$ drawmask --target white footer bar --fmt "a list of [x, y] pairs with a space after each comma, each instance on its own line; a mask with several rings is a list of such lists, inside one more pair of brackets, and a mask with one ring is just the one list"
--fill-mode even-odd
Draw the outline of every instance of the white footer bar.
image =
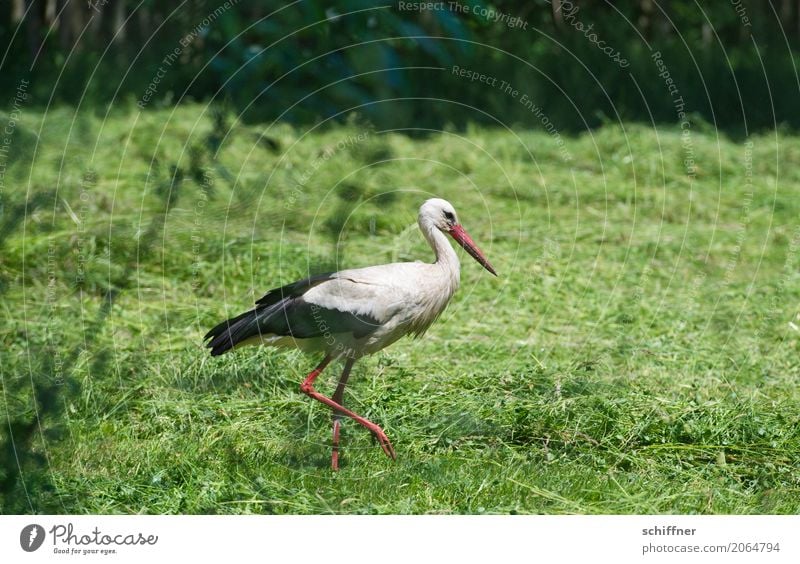
[[430, 562], [545, 562], [576, 558], [620, 562], [800, 562], [800, 516], [60, 516], [0, 516], [0, 559], [4, 562], [38, 562], [51, 561], [127, 563], [195, 558], [223, 560], [256, 557], [265, 562], [365, 563]]

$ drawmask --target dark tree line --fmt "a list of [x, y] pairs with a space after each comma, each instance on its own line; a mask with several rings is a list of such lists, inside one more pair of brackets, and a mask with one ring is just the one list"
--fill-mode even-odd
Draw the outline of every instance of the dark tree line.
[[[223, 101], [241, 111], [245, 120], [267, 120], [279, 117], [286, 108], [318, 88], [323, 89], [281, 117], [298, 123], [323, 119], [348, 108], [387, 98], [438, 97], [455, 100], [502, 115], [508, 121], [536, 127], [538, 121], [522, 108], [511, 106], [492, 89], [471, 87], [442, 73], [398, 70], [409, 66], [464, 67], [490, 71], [536, 98], [561, 129], [577, 129], [617, 117], [674, 121], [674, 112], [649, 55], [660, 50], [693, 115], [721, 126], [769, 127], [779, 121], [798, 126], [794, 103], [798, 93], [794, 56], [800, 37], [800, 0], [730, 0], [715, 2], [636, 0], [540, 0], [522, 3], [502, 0], [491, 3], [460, 1], [473, 10], [452, 9], [447, 1], [443, 10], [402, 10], [396, 2], [387, 10], [368, 0], [347, 0], [331, 3], [308, 0], [291, 5], [269, 0], [222, 0], [173, 2], [110, 0], [13, 0], [0, 4], [0, 30], [7, 53], [2, 68], [4, 97], [12, 95], [16, 79], [31, 78], [33, 99], [74, 103], [87, 97], [99, 105], [135, 103], [147, 95], [148, 107], [185, 98]], [[377, 104], [360, 112], [376, 122], [464, 123], [466, 113], [454, 106], [408, 102], [390, 108]], [[487, 9], [525, 21], [525, 27], [513, 28], [478, 12]], [[164, 57], [177, 50], [177, 61], [164, 70]], [[776, 114], [764, 106], [765, 96], [772, 96]], [[597, 46], [620, 53], [615, 62]], [[468, 120], [486, 121], [485, 116], [469, 115]], [[156, 89], [152, 85], [155, 74], [162, 76]], [[642, 90], [645, 103], [630, 91]], [[630, 65], [620, 70], [619, 61], [624, 58]], [[190, 41], [180, 42], [195, 29]]]

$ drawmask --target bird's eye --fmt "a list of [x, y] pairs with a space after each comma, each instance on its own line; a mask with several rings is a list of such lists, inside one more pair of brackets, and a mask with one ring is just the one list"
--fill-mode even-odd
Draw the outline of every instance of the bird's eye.
[[455, 219], [454, 215], [453, 213], [448, 211], [444, 211], [443, 214], [445, 218], [448, 222], [453, 223]]

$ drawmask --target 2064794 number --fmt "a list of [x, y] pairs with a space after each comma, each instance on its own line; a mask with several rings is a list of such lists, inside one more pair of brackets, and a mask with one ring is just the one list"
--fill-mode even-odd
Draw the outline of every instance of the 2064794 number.
[[779, 543], [761, 542], [744, 543], [740, 542], [741, 543], [731, 543], [729, 549], [730, 552], [734, 553], [739, 552], [739, 553], [762, 552], [780, 552], [780, 548]]

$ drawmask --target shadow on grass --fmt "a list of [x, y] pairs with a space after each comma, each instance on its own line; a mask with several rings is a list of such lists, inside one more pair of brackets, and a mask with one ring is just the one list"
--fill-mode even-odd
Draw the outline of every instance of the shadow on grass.
[[[90, 349], [111, 311], [114, 295], [108, 293], [97, 315], [84, 334], [83, 344], [74, 347], [65, 358], [61, 358], [57, 349], [51, 345], [44, 347], [39, 355], [34, 355], [27, 374], [18, 374], [3, 377], [7, 395], [15, 399], [15, 404], [24, 407], [16, 413], [8, 411], [8, 430], [0, 445], [3, 463], [0, 472], [0, 503], [4, 513], [56, 513], [64, 509], [60, 503], [49, 473], [49, 464], [46, 452], [47, 445], [59, 441], [63, 436], [62, 421], [65, 407], [79, 395], [80, 386], [69, 374], [82, 351]], [[108, 355], [97, 355], [92, 364], [92, 371], [105, 371], [110, 360]]]
[[[4, 513], [49, 513], [70, 512], [59, 497], [50, 472], [47, 447], [60, 440], [64, 434], [65, 407], [74, 401], [80, 394], [80, 386], [72, 374], [81, 352], [95, 350], [95, 343], [111, 312], [115, 299], [132, 284], [135, 269], [129, 269], [127, 276], [115, 287], [105, 291], [98, 313], [82, 336], [81, 343], [62, 356], [49, 334], [26, 334], [27, 340], [24, 345], [28, 355], [28, 361], [19, 363], [19, 369], [1, 375], [6, 398], [7, 421], [0, 439], [0, 510]], [[163, 209], [154, 215], [147, 229], [139, 241], [138, 260], [140, 264], [151, 254], [159, 235], [163, 230], [167, 215], [177, 201], [182, 175], [177, 169], [173, 169], [172, 181], [168, 187], [161, 187], [156, 191], [163, 197]], [[53, 200], [54, 194], [50, 192], [39, 192], [28, 201], [14, 206], [0, 227], [0, 249], [8, 236], [19, 228], [33, 209]], [[102, 348], [95, 352], [90, 373], [104, 373], [111, 362], [110, 354]], [[7, 285], [0, 280], [0, 294], [7, 290]]]

